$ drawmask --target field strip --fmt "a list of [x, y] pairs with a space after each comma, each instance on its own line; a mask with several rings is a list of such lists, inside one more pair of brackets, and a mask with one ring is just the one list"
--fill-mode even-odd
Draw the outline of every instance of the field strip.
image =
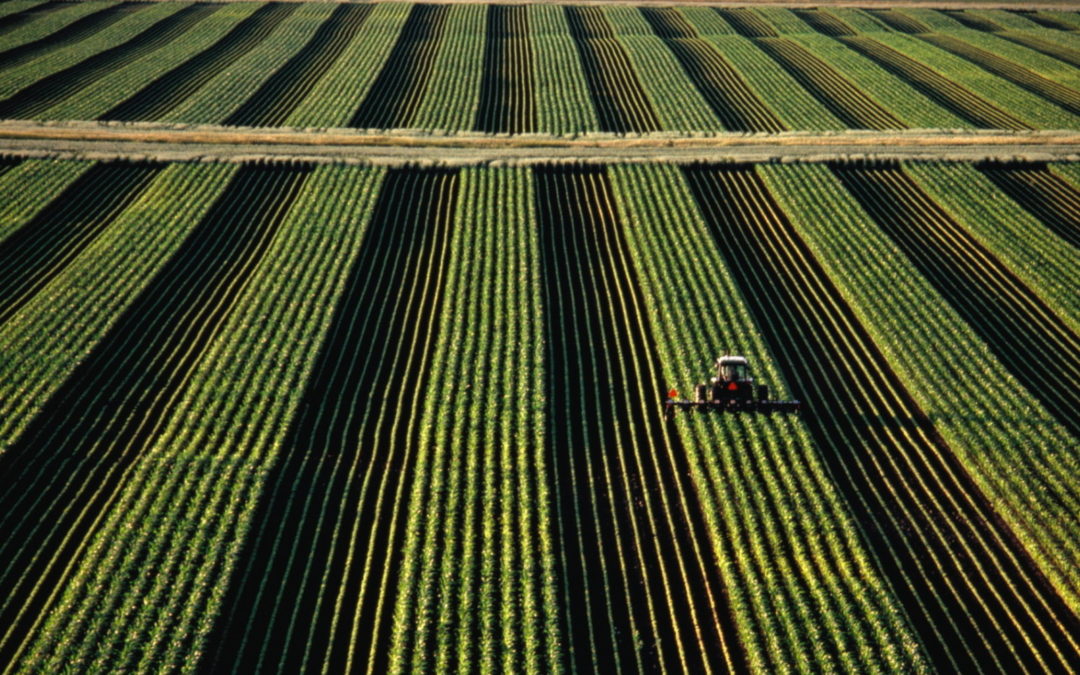
[[267, 487], [254, 514], [250, 538], [237, 561], [238, 577], [224, 600], [225, 622], [218, 627], [206, 654], [212, 671], [301, 670], [318, 667], [341, 670], [343, 665], [372, 672], [387, 672], [395, 593], [400, 567], [397, 556], [405, 545], [406, 505], [417, 467], [415, 456], [422, 440], [423, 396], [396, 398], [390, 383], [407, 383], [417, 395], [430, 374], [449, 256], [448, 249], [458, 180], [456, 171], [390, 171], [378, 195], [370, 224], [353, 263], [304, 394], [302, 406], [282, 444], [281, 459], [265, 477]]
[[553, 486], [560, 543], [567, 639], [574, 670], [680, 670], [692, 672], [737, 671], [742, 662], [707, 533], [690, 481], [679, 437], [665, 424], [652, 399], [663, 389], [656, 347], [644, 315], [644, 303], [615, 212], [612, 187], [600, 167], [550, 167], [534, 172], [543, 269], [550, 372], [549, 408]]
[[[881, 570], [890, 580], [924, 646], [939, 669], [957, 671], [1074, 668], [1080, 659], [1073, 632], [1076, 620], [1052, 590], [961, 466], [831, 281], [753, 169], [700, 167], [686, 170], [697, 199], [750, 306], [797, 397], [811, 402], [811, 414], [803, 417], [838, 485], [857, 515]], [[830, 372], [827, 385], [820, 375]]]
[[31, 625], [36, 624], [60, 582], [70, 573], [72, 559], [82, 550], [94, 526], [115, 499], [133, 466], [158, 431], [174, 398], [205, 347], [232, 309], [233, 303], [272, 241], [282, 216], [309, 169], [254, 166], [240, 170], [223, 195], [175, 255], [52, 396], [0, 459], [0, 471], [15, 477], [28, 489], [6, 494], [0, 500], [5, 506], [0, 522], [0, 582], [7, 591], [0, 607], [1, 625], [8, 626], [0, 644], [0, 660], [7, 662], [19, 651]]
[[[767, 5], [778, 7], [804, 8], [837, 7], [865, 8], [878, 6], [885, 7], [912, 7], [936, 9], [991, 9], [1073, 11], [1080, 9], [1080, 2], [1040, 3], [1012, 2], [996, 2], [992, 0], [977, 0], [945, 2], [936, 2], [931, 0], [756, 0], [752, 3], [745, 0], [642, 0], [629, 3], [624, 0], [574, 0], [570, 2], [563, 0], [524, 0], [513, 4], [600, 5], [671, 6], [734, 7], [739, 8]], [[481, 3], [488, 4], [488, 0], [425, 0], [425, 4], [468, 4]], [[351, 2], [355, 0], [276, 0], [282, 2]], [[204, 0], [213, 3], [249, 2], [252, 0]], [[148, 2], [167, 2], [176, 0], [144, 0]]]
[[358, 130], [240, 129], [208, 125], [193, 126], [134, 123], [120, 125], [89, 122], [42, 123], [17, 120], [0, 121], [0, 154], [28, 157], [115, 159], [155, 159], [175, 161], [246, 161], [257, 157], [307, 160], [317, 162], [365, 162], [394, 165], [422, 162], [455, 165], [488, 163], [535, 164], [550, 161], [582, 160], [603, 162], [666, 161], [773, 161], [786, 158], [812, 160], [855, 158], [904, 159], [1026, 159], [1032, 161], [1080, 161], [1080, 131], [907, 131], [889, 132], [855, 131], [820, 133], [790, 132], [775, 134], [723, 134], [696, 137], [676, 136], [662, 133], [633, 136], [596, 134], [574, 137], [528, 135], [512, 137], [466, 133], [442, 136], [401, 133], [370, 133]]

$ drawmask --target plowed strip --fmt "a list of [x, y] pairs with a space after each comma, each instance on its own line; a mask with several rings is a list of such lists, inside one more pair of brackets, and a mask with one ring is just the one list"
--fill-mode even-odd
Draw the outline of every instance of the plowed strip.
[[306, 174], [304, 169], [249, 167], [242, 169], [207, 216], [172, 259], [53, 396], [22, 435], [0, 459], [0, 472], [21, 487], [0, 495], [0, 624], [6, 630], [0, 642], [0, 661], [7, 662], [44, 609], [48, 594], [61, 584], [71, 563], [121, 488], [129, 468], [167, 419], [170, 399], [180, 389], [208, 340], [228, 315], [232, 305], [272, 239], [277, 226]]
[[1080, 115], [1080, 93], [1035, 73], [1019, 65], [953, 37], [940, 34], [919, 35], [922, 40], [963, 58], [987, 71], [1011, 82], [1074, 114]]
[[132, 61], [146, 56], [176, 40], [195, 25], [219, 9], [220, 5], [197, 4], [186, 7], [159, 21], [121, 45], [106, 50], [88, 58], [66, 69], [38, 81], [0, 102], [0, 118], [33, 117], [78, 91], [93, 84], [98, 79]]
[[86, 172], [31, 220], [0, 243], [0, 323], [7, 320], [95, 239], [122, 210], [136, 198], [160, 170], [163, 165], [143, 163], [111, 163], [96, 165]]
[[955, 222], [908, 177], [897, 168], [861, 169], [837, 168], [836, 173], [882, 228], [912, 260], [939, 291], [984, 339], [1001, 361], [1001, 365], [1029, 388], [1036, 397], [1073, 433], [1080, 437], [1080, 338], [1002, 263]]
[[776, 114], [766, 106], [734, 67], [707, 42], [699, 38], [665, 40], [667, 44], [684, 69], [688, 77], [695, 85], [726, 128], [733, 131], [764, 132], [779, 132], [786, 128]]
[[996, 107], [975, 94], [951, 81], [924, 65], [870, 38], [855, 36], [838, 38], [847, 46], [879, 64], [884, 69], [902, 79], [943, 107], [980, 128], [1001, 129], [1032, 129], [1029, 125]]
[[1075, 247], [1080, 248], [1080, 193], [1065, 181], [1048, 171], [1045, 165], [1029, 165], [1021, 167], [1008, 167], [986, 166], [981, 169], [999, 188], [1060, 236]]
[[212, 46], [161, 76], [152, 83], [102, 115], [99, 119], [126, 120], [155, 120], [166, 114], [202, 86], [260, 43], [300, 5], [293, 3], [269, 3], [260, 8], [238, 24]]
[[441, 304], [457, 178], [451, 170], [391, 170], [381, 189], [369, 229], [349, 276], [300, 408], [254, 518], [249, 543], [237, 565], [238, 575], [224, 602], [223, 621], [207, 647], [216, 671], [254, 672], [259, 669], [289, 672], [312, 670], [386, 672], [393, 590], [405, 519], [402, 513], [414, 470], [411, 460], [420, 431], [422, 387], [442, 385], [427, 379]]
[[527, 6], [492, 5], [488, 6], [487, 39], [485, 46], [484, 69], [481, 84], [480, 106], [475, 130], [496, 133], [528, 133], [536, 130], [536, 114], [532, 80], [533, 66]]
[[1080, 50], [1064, 47], [1028, 34], [1015, 32], [998, 33], [998, 36], [1015, 43], [1059, 60], [1070, 65], [1080, 68]]
[[899, 32], [911, 34], [916, 34], [929, 32], [930, 28], [925, 24], [915, 19], [899, 13], [894, 10], [888, 9], [865, 9], [864, 11], [877, 19], [888, 27]]
[[764, 38], [754, 41], [758, 46], [776, 61], [821, 103], [851, 128], [878, 129], [899, 129], [907, 126], [887, 110], [868, 97], [865, 93], [827, 64], [799, 45], [789, 40], [781, 38]]
[[591, 96], [597, 112], [601, 130], [618, 133], [655, 131], [661, 129], [660, 124], [628, 57], [600, 9], [596, 7], [564, 6], [564, 11], [581, 60]]
[[336, 8], [304, 47], [297, 53], [268, 80], [239, 108], [223, 122], [228, 125], [269, 126], [282, 124], [335, 62], [360, 30], [372, 9], [372, 5], [358, 5], [342, 4]]
[[777, 33], [769, 23], [750, 9], [739, 8], [729, 9], [716, 8], [715, 11], [721, 15], [734, 29], [738, 33], [746, 37], [754, 38], [767, 37], [778, 37]]
[[1074, 669], [1080, 662], [1073, 639], [1078, 624], [991, 509], [917, 405], [751, 168], [696, 168], [686, 171], [696, 198], [764, 336], [797, 396], [811, 407], [805, 422], [867, 539], [880, 570], [889, 581], [937, 668], [944, 671]]
[[697, 37], [697, 33], [691, 24], [673, 7], [662, 8], [658, 7], [641, 7], [639, 11], [650, 25], [656, 35], [665, 39], [688, 38]]
[[1045, 28], [1066, 31], [1076, 31], [1075, 26], [1069, 24], [1037, 12], [1029, 10], [1008, 10]]
[[378, 128], [407, 127], [420, 103], [441, 40], [444, 24], [451, 7], [444, 5], [432, 5], [416, 4], [413, 8], [402, 30], [399, 38], [379, 75], [350, 121], [349, 126], [361, 128]]
[[816, 31], [827, 36], [832, 36], [852, 35], [856, 32], [840, 19], [833, 15], [823, 10], [817, 9], [810, 10], [794, 9], [793, 12]]
[[[12, 48], [0, 53], [0, 69], [8, 69], [31, 60], [48, 51], [71, 45], [90, 37], [118, 21], [147, 6], [145, 3], [126, 2], [104, 8], [99, 11], [84, 17], [42, 38]], [[63, 6], [60, 2], [53, 7]], [[36, 6], [33, 10], [40, 10]]]
[[1004, 30], [1003, 27], [984, 17], [974, 15], [962, 10], [941, 10], [943, 14], [970, 28], [987, 32], [996, 32]]
[[659, 366], [629, 254], [615, 218], [610, 187], [603, 169], [546, 168], [535, 171], [548, 329], [552, 465], [562, 556], [566, 629], [575, 670], [588, 671], [675, 669], [694, 672], [727, 670], [733, 663], [723, 660], [734, 644], [734, 634], [699, 506], [688, 482], [684, 452], [656, 404], [662, 388]]

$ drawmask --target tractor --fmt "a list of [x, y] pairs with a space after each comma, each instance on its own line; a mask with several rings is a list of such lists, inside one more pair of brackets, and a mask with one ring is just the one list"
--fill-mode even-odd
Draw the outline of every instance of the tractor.
[[688, 409], [719, 412], [782, 413], [798, 413], [802, 411], [802, 403], [798, 401], [782, 401], [770, 400], [767, 385], [755, 385], [750, 373], [747, 359], [742, 356], [727, 355], [719, 358], [716, 363], [717, 374], [709, 383], [694, 385], [694, 401], [679, 400], [677, 391], [671, 389], [664, 404], [666, 412], [670, 418], [678, 409]]

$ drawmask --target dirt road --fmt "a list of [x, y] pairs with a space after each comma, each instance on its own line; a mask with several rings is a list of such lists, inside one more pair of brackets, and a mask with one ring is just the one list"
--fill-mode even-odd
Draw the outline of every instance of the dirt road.
[[834, 159], [902, 159], [1080, 161], [1080, 131], [1044, 131], [1028, 132], [916, 130], [889, 132], [858, 131], [761, 134], [730, 133], [693, 136], [670, 134], [629, 135], [593, 134], [571, 137], [533, 135], [497, 136], [474, 133], [427, 135], [408, 131], [371, 133], [363, 130], [270, 128], [256, 129], [202, 125], [194, 126], [141, 123], [117, 124], [90, 122], [42, 123], [10, 120], [0, 122], [0, 155], [99, 158], [154, 158], [176, 161], [242, 161], [255, 158], [391, 165], [410, 163], [454, 165], [491, 164], [532, 164], [553, 161], [612, 162], [657, 161], [693, 162], [698, 161], [762, 162], [769, 161], [818, 161]]

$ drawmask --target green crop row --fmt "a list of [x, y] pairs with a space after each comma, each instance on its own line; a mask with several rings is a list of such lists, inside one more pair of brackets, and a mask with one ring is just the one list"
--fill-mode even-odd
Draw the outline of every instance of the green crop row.
[[[874, 569], [854, 524], [801, 424], [789, 419], [751, 421], [735, 416], [700, 417], [688, 413], [676, 419], [710, 531], [710, 539], [732, 604], [741, 643], [755, 670], [792, 669], [863, 671], [921, 670], [925, 668], [919, 648], [886, 584]], [[701, 380], [718, 353], [745, 354], [780, 398], [790, 396], [680, 173], [672, 166], [624, 166], [610, 169], [634, 262], [639, 272], [666, 379], [686, 390], [692, 382]], [[829, 561], [846, 560], [840, 568]]]
[[974, 331], [939, 294], [825, 167], [804, 165], [796, 167], [764, 167], [758, 169], [812, 251], [915, 398], [965, 466], [1074, 611], [1080, 606], [1080, 598], [1070, 573], [1080, 561], [1080, 531], [1070, 516], [1080, 502], [1074, 483], [1067, 477], [1077, 475], [1077, 458], [1067, 451], [1076, 441], [1000, 364]]
[[474, 5], [453, 7], [446, 21], [443, 38], [429, 77], [427, 93], [409, 126], [426, 129], [445, 130], [465, 130], [473, 127], [479, 105], [481, 79], [484, 62], [484, 47], [487, 23], [487, 5]]
[[135, 465], [114, 507], [107, 513], [24, 660], [24, 667], [49, 669], [60, 663], [92, 669], [193, 670], [197, 665], [227, 587], [220, 581], [228, 577], [242, 546], [266, 476], [296, 408], [346, 276], [363, 236], [382, 173], [373, 169], [328, 167], [313, 171], [224, 324], [208, 345], [177, 397], [160, 434]]
[[[611, 28], [630, 63], [664, 131], [715, 132], [723, 127], [672, 51], [673, 46], [656, 36], [638, 8], [613, 6], [594, 9]], [[524, 78], [535, 83], [539, 132], [574, 134], [598, 130], [594, 98], [611, 94], [590, 91], [561, 6], [529, 6], [529, 42], [535, 66]], [[168, 122], [221, 123], [305, 45], [333, 9], [315, 4], [301, 6], [269, 35], [206, 82], [197, 81], [161, 119]], [[356, 36], [285, 121], [290, 126], [345, 126], [371, 89], [414, 5], [382, 2], [375, 7]], [[411, 127], [450, 132], [472, 129], [479, 101], [485, 50], [485, 7], [451, 8], [444, 37], [432, 54], [433, 64]], [[93, 118], [216, 45], [221, 36], [260, 6], [254, 4], [217, 9], [164, 48], [149, 50], [112, 72], [102, 73], [43, 112], [29, 112], [28, 116], [56, 119]], [[753, 93], [791, 129], [840, 129], [846, 126], [755, 44], [755, 40], [736, 35], [724, 18], [711, 8], [672, 9], [715, 50], [734, 65]], [[869, 13], [838, 8], [828, 11], [865, 34], [937, 71], [949, 80], [1039, 128], [1076, 128], [1078, 118], [1018, 86], [925, 41], [880, 27]], [[807, 48], [890, 112], [918, 128], [956, 128], [968, 125], [857, 53], [815, 32], [792, 11], [781, 8], [743, 9]], [[82, 41], [42, 52], [39, 57], [0, 73], [0, 97], [10, 96], [41, 79], [116, 46], [185, 5], [168, 1], [134, 12]], [[1080, 70], [989, 33], [964, 28], [949, 16], [928, 10], [896, 14], [931, 23], [940, 36], [953, 36], [1010, 60], [1015, 66], [1075, 89], [1080, 87]], [[1038, 27], [1029, 33], [1062, 45], [1062, 32]], [[614, 44], [597, 44], [598, 49], [612, 49]]]
[[1080, 256], [1074, 248], [1063, 245], [1060, 238], [994, 186], [991, 181], [969, 164], [909, 164], [904, 170], [916, 179], [920, 186], [965, 227], [987, 248], [1007, 264], [1008, 268], [1066, 320], [1075, 332], [1080, 333]]
[[38, 116], [47, 119], [99, 119], [109, 110], [146, 86], [216, 43], [239, 23], [260, 8], [257, 3], [239, 3], [221, 7], [186, 33], [172, 48], [139, 60], [109, 73], [75, 96], [70, 97]]
[[28, 221], [92, 166], [93, 162], [77, 161], [26, 160], [4, 173], [0, 178], [0, 193], [6, 196], [0, 204], [0, 242]]
[[[12, 48], [22, 46], [43, 38], [87, 16], [107, 8], [114, 7], [119, 4], [119, 0], [90, 0], [85, 2], [66, 3], [40, 15], [13, 31], [0, 36], [0, 51], [5, 51]], [[0, 6], [0, 16], [6, 16], [43, 3], [39, 2], [8, 2]]]
[[0, 98], [6, 98], [32, 83], [75, 65], [99, 53], [123, 43], [149, 28], [155, 23], [191, 5], [187, 2], [162, 2], [152, 4], [122, 19], [82, 41], [48, 52], [37, 58], [0, 73]]
[[333, 12], [334, 6], [317, 3], [303, 3], [267, 36], [174, 108], [159, 119], [165, 122], [214, 123], [223, 120], [257, 90], [262, 83], [308, 42], [320, 25]]
[[211, 206], [237, 167], [233, 165], [177, 165], [162, 171], [135, 203], [129, 206], [83, 253], [0, 329], [0, 432], [0, 452], [9, 446], [54, 391], [146, 285]]
[[453, 668], [486, 672], [557, 672], [561, 669], [554, 569], [556, 551], [549, 508], [543, 378], [543, 348], [536, 232], [527, 170], [470, 169], [463, 171], [454, 222], [446, 290], [430, 382], [455, 384], [428, 387], [417, 459], [418, 473], [410, 494], [403, 568], [399, 583], [390, 655], [390, 670], [447, 672]]

